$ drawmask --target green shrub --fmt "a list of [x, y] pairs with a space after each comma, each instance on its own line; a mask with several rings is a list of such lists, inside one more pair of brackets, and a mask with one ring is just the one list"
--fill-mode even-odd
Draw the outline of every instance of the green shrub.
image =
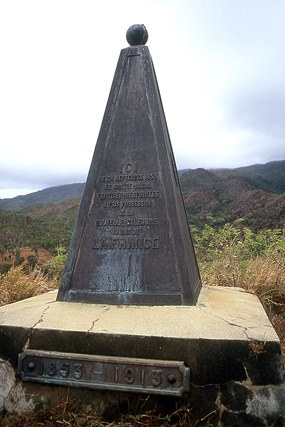
[[50, 278], [51, 278], [55, 279], [59, 281], [62, 275], [64, 266], [66, 259], [67, 255], [66, 250], [64, 247], [58, 247], [57, 250], [57, 255], [41, 267], [42, 272]]

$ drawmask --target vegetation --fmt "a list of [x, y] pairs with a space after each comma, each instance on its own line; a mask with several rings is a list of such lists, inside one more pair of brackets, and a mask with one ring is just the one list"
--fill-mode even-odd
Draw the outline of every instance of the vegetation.
[[233, 225], [227, 224], [217, 232], [213, 227], [207, 226], [201, 231], [194, 229], [193, 233], [202, 281], [204, 286], [229, 286], [240, 287], [258, 296], [278, 334], [281, 341], [283, 357], [285, 361], [285, 230], [278, 229], [270, 230], [261, 230], [257, 233], [253, 233], [249, 228], [242, 226], [242, 220], [238, 220]]
[[237, 176], [242, 176], [247, 178], [251, 180], [254, 185], [258, 188], [270, 193], [281, 194], [285, 192], [285, 160], [280, 161], [276, 161], [263, 164], [259, 164], [243, 167], [232, 169], [214, 169], [213, 172], [217, 175], [222, 177]]
[[0, 275], [0, 306], [11, 303], [50, 291], [58, 288], [66, 257], [65, 249], [59, 247], [58, 251], [58, 255], [53, 258], [47, 263], [41, 266], [32, 269], [25, 266], [15, 265], [5, 274]]
[[[285, 161], [280, 161], [243, 168], [209, 171], [202, 169], [180, 171], [179, 175], [187, 212], [191, 226], [201, 230], [207, 225], [217, 230], [227, 223], [232, 223], [242, 217], [244, 220], [243, 224], [255, 232], [266, 229], [284, 228], [285, 206], [284, 181], [285, 173]], [[72, 184], [45, 189], [38, 192], [10, 199], [0, 199], [0, 255], [8, 256], [20, 248], [28, 247], [36, 251], [40, 248], [45, 249], [56, 255], [56, 248], [62, 246], [67, 249], [69, 244], [84, 187], [84, 184]], [[8, 270], [7, 264], [12, 264], [0, 261], [0, 273]]]
[[171, 413], [161, 414], [154, 410], [146, 410], [145, 408], [148, 398], [139, 400], [139, 406], [135, 412], [120, 415], [117, 420], [107, 421], [98, 415], [98, 408], [93, 408], [90, 404], [83, 408], [80, 402], [69, 399], [68, 392], [64, 399], [56, 407], [50, 407], [48, 401], [41, 402], [37, 402], [38, 409], [35, 412], [24, 415], [6, 415], [2, 420], [5, 427], [35, 427], [46, 426], [50, 427], [58, 425], [80, 427], [88, 426], [107, 427], [140, 427], [179, 426], [200, 426], [211, 427], [212, 424], [205, 423], [201, 420], [195, 424], [191, 424], [190, 417], [190, 410], [187, 406], [178, 408]]
[[56, 255], [58, 246], [68, 247], [71, 238], [72, 232], [77, 214], [80, 200], [75, 199], [58, 205], [46, 206], [39, 209], [32, 208], [29, 214], [24, 215], [19, 213], [2, 210], [0, 210], [0, 254], [13, 253], [23, 247], [29, 247], [37, 252], [39, 248], [45, 249]]
[[43, 207], [48, 204], [56, 204], [76, 198], [81, 197], [84, 189], [85, 184], [79, 183], [74, 184], [64, 185], [49, 188], [39, 191], [22, 196], [18, 196], [10, 199], [0, 199], [0, 209], [3, 209], [13, 211], [24, 211], [28, 207], [30, 210], [30, 206], [34, 206], [37, 208]]
[[187, 170], [180, 174], [180, 180], [190, 224], [201, 230], [206, 224], [218, 229], [226, 223], [232, 223], [240, 218], [244, 218], [244, 224], [256, 232], [261, 229], [274, 228], [284, 228], [285, 202], [285, 194], [275, 194], [269, 193], [257, 187], [253, 181], [245, 177], [232, 175], [228, 177], [220, 177], [212, 172], [201, 169]]

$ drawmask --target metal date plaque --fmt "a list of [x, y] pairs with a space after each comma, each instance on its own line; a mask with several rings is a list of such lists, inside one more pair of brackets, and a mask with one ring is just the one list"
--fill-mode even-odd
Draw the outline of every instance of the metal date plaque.
[[32, 350], [26, 350], [18, 356], [18, 373], [23, 381], [29, 381], [47, 384], [55, 384], [74, 387], [79, 387], [103, 390], [129, 391], [137, 392], [158, 394], [180, 396], [185, 392], [189, 391], [190, 381], [190, 369], [184, 365], [184, 362], [178, 361], [164, 361], [145, 359], [88, 355], [84, 354], [66, 353]]

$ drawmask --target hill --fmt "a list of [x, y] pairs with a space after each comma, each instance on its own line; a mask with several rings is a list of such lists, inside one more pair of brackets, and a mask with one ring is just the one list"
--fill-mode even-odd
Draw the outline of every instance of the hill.
[[32, 193], [26, 195], [22, 195], [12, 198], [0, 199], [0, 209], [3, 209], [17, 212], [21, 211], [25, 212], [25, 208], [36, 205], [38, 209], [44, 205], [55, 204], [70, 200], [82, 196], [85, 184], [83, 183], [74, 183], [76, 184], [60, 185], [62, 186], [52, 187]]
[[[178, 172], [180, 178], [186, 173], [190, 173], [189, 177], [190, 181], [182, 179], [182, 184], [184, 192], [188, 189], [193, 188], [199, 188], [204, 189], [220, 178], [237, 177], [237, 179], [243, 179], [243, 182], [248, 184], [254, 190], [258, 189], [273, 194], [281, 194], [285, 192], [285, 160], [270, 162], [263, 165], [255, 165], [232, 169], [214, 169], [210, 170], [200, 169], [185, 169]], [[37, 210], [47, 205], [52, 205], [74, 199], [82, 196], [85, 184], [81, 183], [76, 183], [47, 188], [36, 192], [8, 199], [0, 199], [0, 209], [24, 213], [31, 211], [31, 205]]]
[[[191, 181], [187, 182], [183, 180], [184, 191], [188, 188], [197, 187], [206, 188], [208, 181], [212, 182], [214, 178], [213, 173], [217, 178], [239, 177], [244, 179], [252, 189], [259, 189], [272, 194], [281, 194], [285, 192], [285, 161], [276, 161], [261, 165], [255, 165], [233, 169], [217, 169], [208, 171], [204, 169], [195, 169], [200, 172], [196, 174], [195, 170], [189, 169], [179, 171], [180, 178], [185, 173], [191, 173]], [[30, 212], [31, 206], [35, 206], [35, 209], [39, 209], [46, 205], [56, 204], [73, 199], [77, 198], [82, 196], [85, 184], [83, 183], [63, 185], [49, 188], [22, 196], [18, 196], [13, 198], [0, 199], [0, 209], [3, 209], [23, 213]]]
[[250, 179], [252, 184], [253, 184], [258, 188], [270, 193], [281, 194], [285, 192], [285, 160], [281, 161], [269, 162], [265, 164], [258, 164], [245, 167], [241, 167], [233, 169], [212, 169], [211, 171], [217, 175], [221, 177], [236, 176], [241, 176]]
[[249, 227], [254, 231], [266, 228], [281, 228], [284, 226], [285, 212], [285, 194], [273, 194], [266, 192], [258, 187], [254, 181], [247, 177], [231, 175], [223, 178], [212, 172], [201, 169], [189, 170], [180, 173], [180, 179], [182, 190], [190, 224], [200, 228], [207, 224], [216, 227], [221, 226], [225, 223], [231, 223], [240, 218], [243, 218], [243, 224]]
[[55, 254], [58, 246], [68, 247], [76, 218], [81, 198], [77, 198], [55, 205], [38, 208], [32, 206], [30, 212], [22, 213], [0, 210], [0, 253], [3, 254], [7, 251], [13, 252], [19, 248], [27, 247], [31, 248], [37, 252], [38, 248], [43, 248]]
[[[274, 162], [266, 165], [257, 165], [246, 168], [212, 171], [203, 169], [185, 170], [178, 172], [190, 225], [200, 229], [207, 224], [216, 228], [222, 226], [227, 222], [231, 223], [238, 219], [243, 218], [242, 224], [249, 227], [254, 231], [271, 228], [283, 228], [285, 215], [285, 194], [274, 194], [278, 182], [279, 189], [283, 186], [281, 178], [285, 167], [285, 162]], [[41, 248], [55, 254], [58, 246], [68, 247], [85, 184], [71, 184], [62, 186], [50, 188], [23, 196], [0, 200], [0, 253], [8, 257], [20, 248], [30, 248], [36, 251]], [[271, 169], [272, 181], [269, 174], [266, 178], [273, 193], [263, 189], [257, 176], [265, 177]]]

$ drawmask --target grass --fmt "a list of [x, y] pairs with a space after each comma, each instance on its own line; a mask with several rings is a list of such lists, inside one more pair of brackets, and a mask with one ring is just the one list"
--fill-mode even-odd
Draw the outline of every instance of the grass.
[[7, 273], [0, 275], [0, 306], [18, 301], [38, 295], [58, 288], [64, 265], [66, 257], [65, 250], [62, 248], [58, 248], [57, 255], [45, 264], [41, 266], [37, 266], [32, 270], [27, 264], [18, 266], [13, 266]]
[[233, 263], [231, 259], [216, 260], [211, 263], [205, 263], [201, 264], [200, 271], [202, 278], [203, 286], [235, 286], [240, 287], [258, 296], [264, 308], [280, 339], [283, 358], [285, 361], [285, 269], [285, 265], [271, 258], [266, 259], [258, 257], [241, 265], [237, 262]]
[[285, 361], [285, 240], [284, 231], [278, 230], [268, 230], [256, 235], [245, 229], [240, 229], [230, 226], [227, 226], [213, 237], [212, 229], [206, 233], [206, 237], [198, 236], [198, 249], [197, 253], [203, 286], [221, 286], [240, 287], [258, 296], [264, 308], [280, 339], [283, 358]]
[[38, 402], [35, 411], [23, 415], [12, 414], [0, 415], [0, 425], [7, 427], [37, 427], [44, 426], [48, 427], [57, 426], [62, 426], [81, 427], [85, 426], [108, 427], [158, 427], [162, 426], [183, 427], [214, 427], [209, 421], [216, 411], [211, 412], [202, 418], [191, 422], [191, 409], [188, 404], [177, 406], [173, 411], [161, 413], [157, 408], [149, 410], [147, 407], [150, 396], [138, 398], [136, 407], [133, 413], [119, 414], [117, 418], [111, 421], [105, 419], [111, 417], [103, 417], [99, 415], [99, 410], [97, 407], [93, 408], [92, 405], [82, 405], [82, 402], [70, 398], [68, 390], [65, 395], [57, 405], [51, 406], [46, 398], [43, 402]]
[[47, 275], [43, 275], [40, 271], [36, 269], [27, 273], [24, 270], [22, 266], [17, 266], [10, 269], [7, 274], [2, 275], [0, 282], [0, 306], [11, 303], [37, 295], [45, 293], [58, 287], [58, 281], [55, 279], [50, 279]]
[[57, 426], [72, 426], [81, 427], [86, 426], [109, 427], [130, 427], [180, 426], [190, 426], [195, 427], [199, 425], [205, 426], [202, 419], [198, 423], [191, 424], [190, 415], [190, 411], [187, 406], [183, 406], [177, 409], [168, 415], [157, 414], [155, 410], [143, 410], [144, 405], [148, 399], [139, 400], [141, 407], [134, 413], [119, 416], [115, 421], [105, 421], [98, 413], [98, 409], [94, 408], [90, 405], [83, 407], [80, 402], [70, 399], [67, 391], [65, 398], [57, 406], [49, 407], [48, 402], [44, 404], [44, 408], [40, 405], [34, 412], [24, 415], [8, 414], [2, 418], [2, 425], [6, 427], [37, 427], [44, 426], [48, 427]]

